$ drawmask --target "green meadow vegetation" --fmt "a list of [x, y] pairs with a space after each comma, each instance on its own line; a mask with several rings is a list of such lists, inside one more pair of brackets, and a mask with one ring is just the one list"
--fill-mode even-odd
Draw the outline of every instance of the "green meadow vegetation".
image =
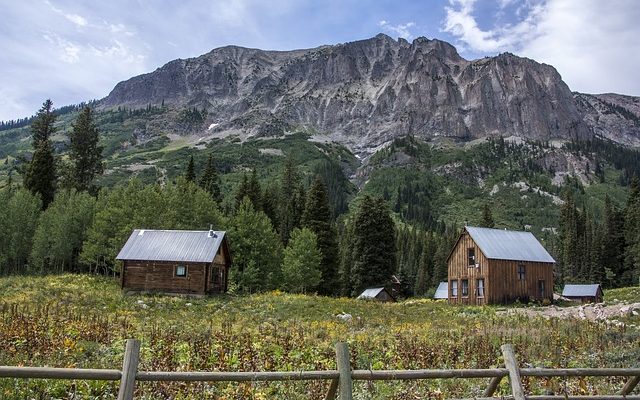
[[[0, 365], [42, 366], [84, 368], [121, 368], [125, 338], [139, 338], [142, 342], [140, 370], [191, 371], [289, 371], [335, 369], [334, 343], [345, 340], [350, 346], [352, 367], [358, 369], [487, 368], [501, 366], [500, 344], [514, 343], [521, 366], [538, 367], [640, 367], [640, 317], [628, 317], [624, 326], [573, 319], [547, 319], [504, 314], [505, 307], [460, 307], [425, 299], [411, 299], [403, 302], [386, 304], [342, 298], [287, 294], [278, 291], [243, 296], [227, 295], [201, 299], [151, 295], [123, 295], [115, 278], [69, 274], [43, 277], [17, 276], [0, 278]], [[272, 383], [138, 383], [136, 399], [323, 399], [329, 382]], [[461, 380], [441, 380], [393, 382], [356, 382], [355, 399], [400, 399], [465, 397], [480, 396], [489, 379]], [[119, 386], [115, 382], [0, 379], [0, 397], [4, 399], [113, 399]], [[623, 378], [549, 379], [524, 378], [525, 388], [529, 393], [615, 394], [624, 384]], [[640, 301], [640, 294], [635, 287], [606, 291], [606, 300]], [[510, 392], [506, 378], [495, 395], [506, 395]], [[344, 321], [335, 315], [349, 313], [353, 319]]]

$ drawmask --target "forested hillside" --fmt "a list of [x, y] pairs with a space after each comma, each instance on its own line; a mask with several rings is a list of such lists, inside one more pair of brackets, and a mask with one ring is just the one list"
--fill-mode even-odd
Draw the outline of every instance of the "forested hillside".
[[639, 152], [599, 137], [586, 141], [528, 141], [521, 138], [488, 138], [464, 142], [436, 138], [426, 141], [410, 135], [394, 139], [366, 158], [357, 157], [341, 144], [317, 141], [315, 133], [300, 129], [288, 134], [242, 140], [235, 136], [204, 140], [189, 133], [189, 124], [201, 124], [204, 111], [192, 108], [181, 114], [186, 126], [181, 135], [149, 133], [147, 128], [175, 112], [163, 106], [97, 112], [83, 105], [56, 112], [48, 102], [26, 126], [12, 126], [0, 132], [0, 265], [4, 274], [77, 272], [114, 273], [119, 268], [113, 259], [133, 228], [209, 229], [229, 230], [234, 261], [232, 290], [245, 292], [281, 289], [296, 292], [353, 295], [368, 286], [387, 284], [396, 288], [402, 296], [427, 295], [446, 275], [446, 258], [463, 224], [532, 230], [558, 261], [556, 283], [598, 281], [611, 288], [638, 282], [640, 261], [640, 196], [638, 192]]

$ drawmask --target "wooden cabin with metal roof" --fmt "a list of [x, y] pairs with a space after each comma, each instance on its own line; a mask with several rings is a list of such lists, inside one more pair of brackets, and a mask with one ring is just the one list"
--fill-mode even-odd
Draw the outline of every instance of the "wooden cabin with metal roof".
[[494, 304], [503, 304], [518, 301], [523, 302], [553, 300], [553, 273], [555, 261], [531, 232], [514, 231], [466, 226], [456, 242], [447, 259], [448, 269], [448, 299], [450, 303], [475, 305]]
[[577, 301], [583, 303], [599, 303], [603, 301], [603, 292], [600, 284], [566, 284], [563, 289], [562, 296], [563, 297], [572, 301]]
[[121, 276], [121, 288], [126, 291], [149, 292], [160, 292], [174, 294], [204, 295], [227, 292], [231, 259], [228, 243], [225, 231], [212, 231], [155, 230], [135, 229], [115, 259], [122, 261]]

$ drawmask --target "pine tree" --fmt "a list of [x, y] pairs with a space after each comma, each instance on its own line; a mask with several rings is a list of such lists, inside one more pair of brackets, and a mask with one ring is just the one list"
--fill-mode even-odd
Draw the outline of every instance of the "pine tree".
[[56, 116], [53, 111], [53, 102], [48, 98], [43, 104], [43, 105], [36, 115], [31, 125], [32, 138], [33, 142], [33, 147], [36, 148], [40, 142], [47, 140], [55, 133], [56, 129], [54, 125], [56, 120]]
[[189, 182], [195, 182], [196, 178], [194, 161], [193, 156], [194, 155], [191, 155], [185, 173], [185, 179]]
[[104, 169], [102, 161], [102, 147], [98, 145], [99, 139], [99, 132], [93, 120], [93, 116], [91, 108], [87, 106], [83, 108], [72, 127], [72, 132], [70, 136], [70, 158], [73, 165], [73, 177], [74, 186], [77, 191], [89, 191], [95, 193], [96, 189], [92, 184], [95, 178], [103, 173]]
[[56, 117], [52, 109], [52, 104], [51, 100], [46, 100], [31, 125], [34, 151], [32, 159], [26, 168], [24, 179], [24, 186], [34, 194], [41, 196], [43, 210], [53, 201], [56, 189], [56, 167], [53, 149], [50, 141], [50, 137], [55, 131], [54, 125]]
[[246, 173], [244, 173], [241, 183], [236, 193], [235, 202], [236, 211], [240, 206], [240, 205], [246, 196], [250, 200], [255, 210], [262, 210], [261, 204], [261, 200], [262, 194], [259, 182], [258, 182], [255, 170], [253, 170], [250, 180]]
[[302, 218], [302, 226], [311, 230], [317, 236], [317, 244], [322, 256], [320, 267], [321, 273], [321, 282], [318, 288], [319, 293], [324, 294], [337, 294], [338, 248], [336, 238], [336, 232], [331, 220], [331, 212], [329, 207], [329, 203], [325, 186], [320, 176], [317, 176], [307, 194], [307, 198], [304, 212]]
[[354, 239], [354, 264], [351, 272], [352, 290], [351, 294], [355, 295], [367, 287], [374, 285], [385, 285], [389, 283], [392, 275], [396, 272], [396, 256], [395, 225], [387, 205], [383, 199], [374, 199], [368, 195], [364, 195], [355, 218]]
[[299, 226], [302, 212], [304, 208], [304, 199], [300, 181], [297, 169], [293, 158], [289, 156], [285, 164], [280, 186], [280, 208], [279, 213], [280, 223], [279, 232], [282, 243], [286, 245], [289, 239], [290, 233], [294, 228]]
[[610, 198], [606, 195], [605, 199], [604, 216], [604, 224], [601, 237], [601, 265], [602, 271], [594, 271], [594, 278], [599, 276], [601, 280], [595, 280], [596, 283], [601, 282], [605, 283], [609, 287], [618, 285], [616, 282], [603, 282], [602, 280], [606, 275], [607, 270], [617, 277], [621, 277], [624, 270], [624, 249], [625, 245], [624, 226], [624, 217], [622, 212], [613, 205]]
[[215, 202], [220, 205], [222, 201], [218, 175], [217, 171], [214, 164], [212, 154], [209, 154], [208, 160], [204, 171], [200, 181], [200, 185], [204, 190], [210, 194]]
[[573, 282], [577, 272], [579, 255], [579, 239], [580, 235], [579, 228], [579, 215], [571, 192], [567, 191], [565, 198], [565, 202], [561, 209], [559, 232], [560, 246], [560, 276], [559, 283]]
[[483, 227], [490, 228], [494, 228], [495, 226], [491, 210], [488, 204], [485, 204], [483, 210], [481, 226]]
[[620, 279], [619, 283], [625, 285], [633, 283], [637, 283], [640, 276], [640, 181], [637, 176], [634, 176], [631, 182], [629, 195], [625, 209], [624, 231], [625, 243], [625, 249], [624, 270], [623, 275]]
[[349, 296], [353, 290], [352, 285], [351, 272], [354, 261], [354, 249], [355, 227], [352, 215], [344, 221], [344, 222], [341, 226], [339, 245], [340, 256], [339, 277], [340, 295], [345, 296]]
[[284, 258], [282, 274], [284, 288], [288, 291], [295, 293], [305, 293], [314, 291], [321, 281], [322, 277], [320, 266], [322, 255], [317, 245], [317, 237], [312, 231], [306, 228], [301, 229], [295, 228], [292, 232], [289, 244], [284, 251]]
[[27, 189], [41, 197], [43, 210], [47, 208], [54, 198], [56, 189], [56, 166], [52, 146], [48, 139], [40, 142], [36, 148], [32, 159], [27, 168], [26, 175], [24, 179], [24, 184]]

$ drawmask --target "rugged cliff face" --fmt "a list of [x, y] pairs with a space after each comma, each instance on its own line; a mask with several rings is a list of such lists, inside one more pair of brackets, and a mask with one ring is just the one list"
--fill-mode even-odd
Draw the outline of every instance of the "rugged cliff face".
[[640, 98], [615, 94], [608, 94], [592, 95], [579, 93], [575, 93], [574, 98], [579, 110], [584, 117], [584, 120], [592, 130], [594, 134], [602, 136], [622, 144], [636, 147], [640, 146]]
[[[459, 56], [455, 48], [446, 42], [419, 38], [410, 43], [403, 39], [396, 41], [384, 34], [371, 39], [305, 50], [283, 51], [266, 51], [230, 46], [216, 49], [198, 58], [172, 61], [152, 73], [141, 75], [119, 83], [101, 103], [102, 109], [120, 106], [137, 107], [163, 104], [179, 109], [193, 106], [207, 109], [207, 120], [202, 129], [202, 134], [277, 135], [297, 127], [311, 128], [328, 139], [346, 144], [354, 150], [366, 152], [396, 137], [408, 134], [423, 138], [439, 136], [468, 139], [490, 136], [519, 136], [531, 139], [572, 138], [587, 138], [595, 132], [590, 126], [605, 130], [615, 126], [599, 120], [591, 112], [584, 118], [587, 101], [575, 103], [574, 96], [553, 67], [507, 53], [495, 57], [469, 61]], [[637, 130], [628, 134], [637, 138]]]

